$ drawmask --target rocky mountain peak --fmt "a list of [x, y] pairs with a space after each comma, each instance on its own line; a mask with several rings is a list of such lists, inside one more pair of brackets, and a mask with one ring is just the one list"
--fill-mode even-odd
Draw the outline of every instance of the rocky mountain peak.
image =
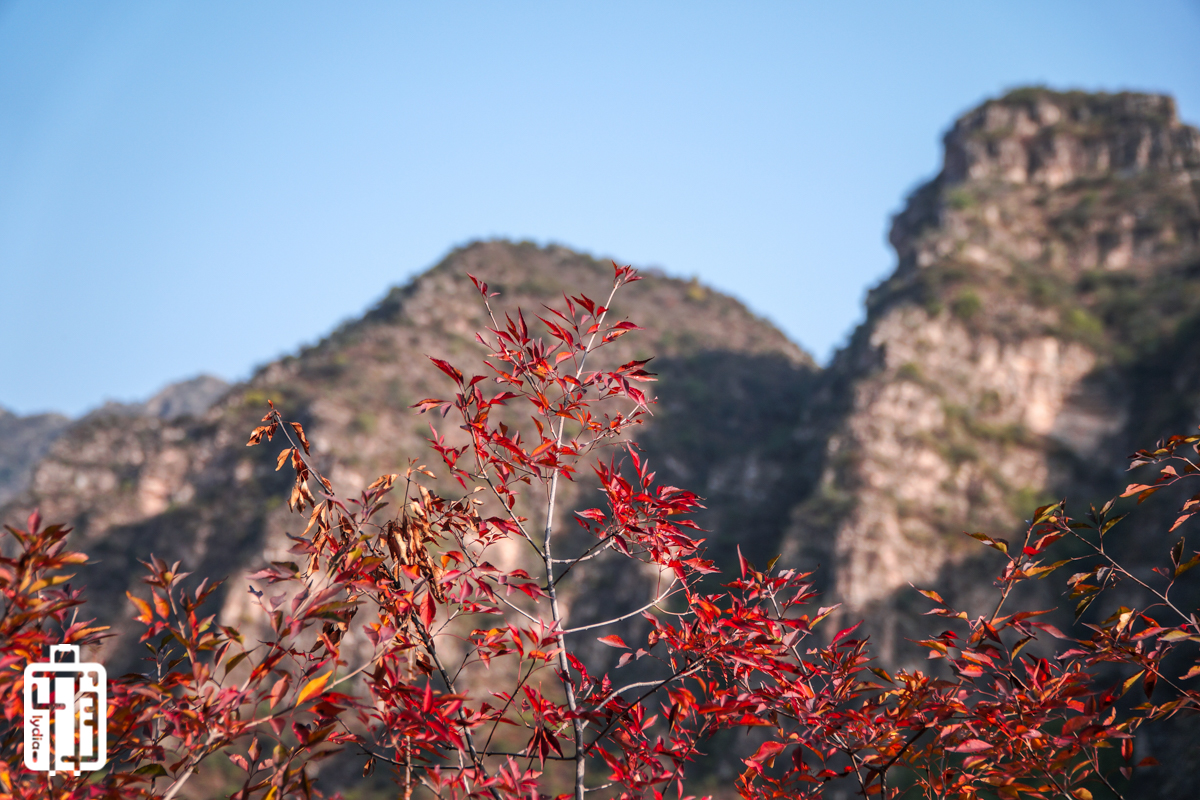
[[227, 382], [217, 377], [205, 374], [169, 385], [141, 404], [143, 413], [164, 419], [171, 420], [186, 416], [200, 416], [210, 408], [231, 387]]
[[1032, 88], [1017, 90], [963, 114], [945, 136], [944, 167], [936, 177], [916, 190], [894, 219], [889, 238], [899, 257], [897, 275], [951, 260], [964, 270], [984, 266], [1003, 273], [1011, 264], [1044, 264], [1077, 274], [1090, 269], [1143, 269], [1164, 262], [1155, 253], [1200, 243], [1195, 187], [1200, 181], [1200, 130], [1179, 121], [1172, 97], [1139, 93], [1092, 94]]
[[1154, 169], [1179, 170], [1200, 168], [1200, 132], [1178, 121], [1174, 100], [1168, 96], [1127, 92], [1116, 94], [1053, 91], [1041, 88], [1015, 90], [999, 99], [990, 101], [960, 117], [945, 137], [944, 182], [951, 184], [971, 180], [997, 180], [1020, 184], [1029, 183], [1057, 187], [1080, 178], [1118, 173], [1132, 174]]
[[[272, 400], [290, 419], [302, 422], [312, 443], [312, 456], [340, 494], [353, 496], [379, 475], [401, 470], [413, 457], [438, 468], [427, 447], [431, 421], [451, 440], [463, 431], [436, 415], [420, 416], [409, 407], [421, 398], [445, 396], [452, 388], [428, 357], [446, 358], [466, 371], [486, 372], [474, 333], [491, 324], [467, 275], [476, 275], [500, 295], [490, 301], [499, 319], [521, 307], [534, 331], [542, 304], [561, 304], [563, 291], [603, 301], [612, 285], [613, 264], [556, 246], [486, 240], [455, 249], [439, 264], [392, 290], [361, 318], [346, 323], [318, 343], [264, 366], [246, 382], [227, 388], [204, 378], [165, 392], [145, 403], [96, 411], [72, 425], [31, 468], [27, 488], [0, 510], [4, 522], [17, 522], [38, 506], [45, 518], [72, 524], [75, 538], [95, 559], [82, 578], [105, 621], [121, 619], [124, 594], [140, 571], [137, 562], [152, 553], [202, 575], [233, 578], [229, 586], [245, 586], [241, 576], [269, 560], [287, 558], [291, 534], [305, 527], [285, 506], [290, 483], [276, 468], [278, 445], [247, 449], [244, 442]], [[738, 543], [737, 532], [755, 526], [766, 532], [762, 549], [772, 548], [806, 473], [795, 469], [789, 431], [819, 371], [808, 354], [730, 296], [646, 269], [643, 280], [615, 296], [610, 314], [643, 326], [589, 358], [589, 368], [610, 368], [635, 359], [651, 358], [659, 401], [639, 438], [649, 459], [681, 485], [697, 485], [708, 498], [703, 525], [721, 531], [712, 546], [729, 554]], [[612, 603], [644, 603], [644, 574], [606, 575], [599, 558], [572, 574], [574, 585], [563, 599], [602, 590]], [[222, 619], [238, 625], [256, 620], [243, 589], [220, 597]], [[558, 489], [564, 515], [584, 490], [571, 482]], [[115, 640], [105, 657], [121, 658], [123, 640]], [[527, 416], [509, 422], [537, 436]], [[610, 609], [576, 608], [576, 620]], [[211, 403], [204, 414], [181, 413]], [[578, 527], [563, 524], [564, 536]]]
[[1036, 505], [1070, 491], [1089, 498], [1108, 492], [1125, 454], [1177, 425], [1193, 426], [1200, 415], [1197, 339], [1200, 320], [1200, 131], [1178, 121], [1172, 99], [1158, 95], [1062, 93], [1038, 88], [1014, 91], [964, 114], [946, 136], [945, 168], [913, 193], [894, 221], [890, 237], [898, 255], [897, 269], [868, 296], [868, 316], [827, 372], [810, 426], [824, 430], [824, 470], [815, 493], [797, 507], [787, 546], [832, 571], [832, 586], [850, 616], [873, 618], [884, 642], [902, 642], [894, 609], [907, 585], [945, 583], [972, 572], [962, 566], [974, 553], [961, 531], [988, 530], [1009, 536]]

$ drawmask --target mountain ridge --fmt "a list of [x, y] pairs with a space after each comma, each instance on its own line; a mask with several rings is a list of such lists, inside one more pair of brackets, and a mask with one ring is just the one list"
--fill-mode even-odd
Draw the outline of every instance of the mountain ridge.
[[[354, 493], [382, 473], [427, 454], [427, 420], [407, 408], [416, 400], [445, 392], [444, 376], [428, 362], [427, 354], [449, 359], [468, 369], [484, 355], [472, 336], [488, 322], [467, 273], [486, 276], [502, 309], [533, 308], [567, 290], [604, 298], [612, 267], [554, 245], [546, 248], [492, 241], [455, 249], [439, 264], [392, 291], [358, 320], [346, 323], [319, 342], [261, 368], [249, 380], [230, 389], [203, 416], [174, 419], [109, 413], [93, 414], [59, 439], [35, 468], [29, 490], [0, 513], [16, 521], [36, 505], [45, 517], [75, 525], [75, 535], [98, 561], [84, 579], [106, 617], [118, 620], [139, 559], [151, 552], [203, 574], [237, 576], [254, 570], [262, 558], [278, 558], [291, 546], [284, 533], [295, 523], [281, 503], [288, 489], [266, 447], [247, 451], [242, 444], [270, 400], [306, 426], [316, 458], [341, 493]], [[719, 361], [733, 388], [762, 381], [759, 366], [786, 380], [772, 389], [791, 405], [799, 401], [815, 368], [810, 356], [733, 299], [689, 282], [650, 272], [614, 301], [612, 314], [632, 317], [647, 329], [621, 339], [597, 355], [617, 363], [656, 354], [667, 399], [657, 413], [659, 455], [682, 441], [683, 451], [673, 450], [677, 462], [703, 465], [701, 472], [737, 473], [738, 459], [753, 459], [766, 430], [787, 424], [767, 408], [734, 409], [731, 418], [679, 412], [705, 405], [724, 394], [712, 367]], [[225, 619], [237, 623], [252, 614], [241, 595], [222, 597]], [[711, 435], [728, 429], [718, 453], [711, 453]], [[115, 657], [123, 648], [119, 639], [106, 654]], [[638, 590], [636, 578], [626, 591], [632, 598]], [[787, 479], [776, 469], [767, 482]]]
[[167, 419], [200, 415], [230, 387], [225, 381], [208, 374], [201, 375], [167, 385], [145, 401], [128, 403], [110, 401], [76, 419], [55, 412], [19, 415], [0, 407], [0, 506], [17, 497], [28, 487], [34, 465], [47, 453], [54, 442], [74, 425], [93, 415], [141, 416], [146, 415]]

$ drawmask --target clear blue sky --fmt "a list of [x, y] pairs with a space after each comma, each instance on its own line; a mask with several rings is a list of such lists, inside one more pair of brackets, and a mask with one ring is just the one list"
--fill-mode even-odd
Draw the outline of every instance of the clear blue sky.
[[941, 134], [959, 113], [1007, 88], [1037, 82], [1060, 88], [1162, 90], [1176, 95], [1184, 119], [1200, 123], [1200, 4], [1193, 0], [1166, 2], [840, 3], [528, 3], [68, 2], [0, 0], [0, 405], [23, 413], [53, 409], [77, 414], [108, 399], [135, 399], [199, 372], [244, 379], [253, 367], [314, 340], [462, 242], [496, 236], [552, 242], [702, 280], [738, 297], [823, 359], [859, 320], [863, 292], [893, 267], [885, 229], [908, 191], [939, 168]]

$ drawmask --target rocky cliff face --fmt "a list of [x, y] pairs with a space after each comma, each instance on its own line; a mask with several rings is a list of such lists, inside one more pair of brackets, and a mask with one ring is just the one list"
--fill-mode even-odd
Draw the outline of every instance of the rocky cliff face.
[[1199, 420], [1196, 334], [1200, 311], [1200, 132], [1177, 121], [1171, 98], [1138, 94], [1089, 95], [1032, 89], [1015, 92], [967, 113], [946, 135], [943, 172], [913, 193], [890, 235], [899, 259], [895, 273], [869, 294], [867, 319], [827, 371], [801, 434], [824, 448], [821, 476], [814, 493], [797, 506], [783, 547], [791, 556], [828, 566], [831, 587], [850, 618], [869, 617], [888, 652], [902, 639], [908, 583], [988, 589], [987, 572], [961, 568], [980, 551], [962, 530], [1012, 534], [1037, 505], [1065, 494], [1078, 501], [1100, 499], [1115, 490], [1125, 454], [1167, 432], [1185, 430]]
[[[1124, 452], [1196, 417], [1196, 323], [1200, 302], [1200, 132], [1177, 121], [1171, 98], [1139, 94], [1095, 95], [1022, 89], [965, 114], [946, 134], [944, 169], [912, 195], [892, 227], [898, 268], [869, 294], [867, 319], [823, 374], [784, 336], [733, 301], [694, 284], [653, 276], [620, 297], [617, 308], [649, 329], [622, 340], [614, 358], [657, 356], [660, 406], [641, 439], [669, 480], [708, 497], [710, 545], [722, 561], [738, 546], [758, 560], [778, 554], [814, 567], [849, 615], [888, 619], [907, 583], [937, 583], [978, 552], [961, 530], [1012, 531], [1038, 503], [1067, 490], [1090, 499], [1114, 488]], [[443, 389], [425, 354], [467, 361], [478, 355], [471, 333], [484, 323], [466, 274], [477, 273], [501, 290], [504, 305], [534, 307], [573, 287], [600, 294], [608, 267], [560, 248], [490, 242], [465, 247], [314, 347], [270, 365], [197, 417], [226, 387], [203, 378], [140, 407], [107, 407], [76, 424], [28, 473], [32, 485], [5, 513], [8, 517], [38, 503], [48, 517], [67, 520], [109, 561], [93, 579], [97, 586], [156, 547], [184, 560], [189, 567], [230, 573], [273, 549], [287, 524], [271, 464], [239, 445], [268, 396], [306, 423], [338, 486], [349, 492], [424, 451], [424, 419], [411, 416], [407, 404]], [[885, 643], [896, 635], [881, 623]]]

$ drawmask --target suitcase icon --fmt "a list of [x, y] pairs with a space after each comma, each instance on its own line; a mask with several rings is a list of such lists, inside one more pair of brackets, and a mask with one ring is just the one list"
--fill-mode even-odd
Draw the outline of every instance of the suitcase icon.
[[[50, 662], [31, 663], [24, 669], [24, 764], [29, 770], [39, 771], [76, 773], [101, 769], [107, 761], [107, 680], [105, 668], [98, 663], [80, 662], [80, 651], [78, 645], [55, 645], [50, 647]], [[69, 660], [59, 661], [59, 654], [67, 656]]]

